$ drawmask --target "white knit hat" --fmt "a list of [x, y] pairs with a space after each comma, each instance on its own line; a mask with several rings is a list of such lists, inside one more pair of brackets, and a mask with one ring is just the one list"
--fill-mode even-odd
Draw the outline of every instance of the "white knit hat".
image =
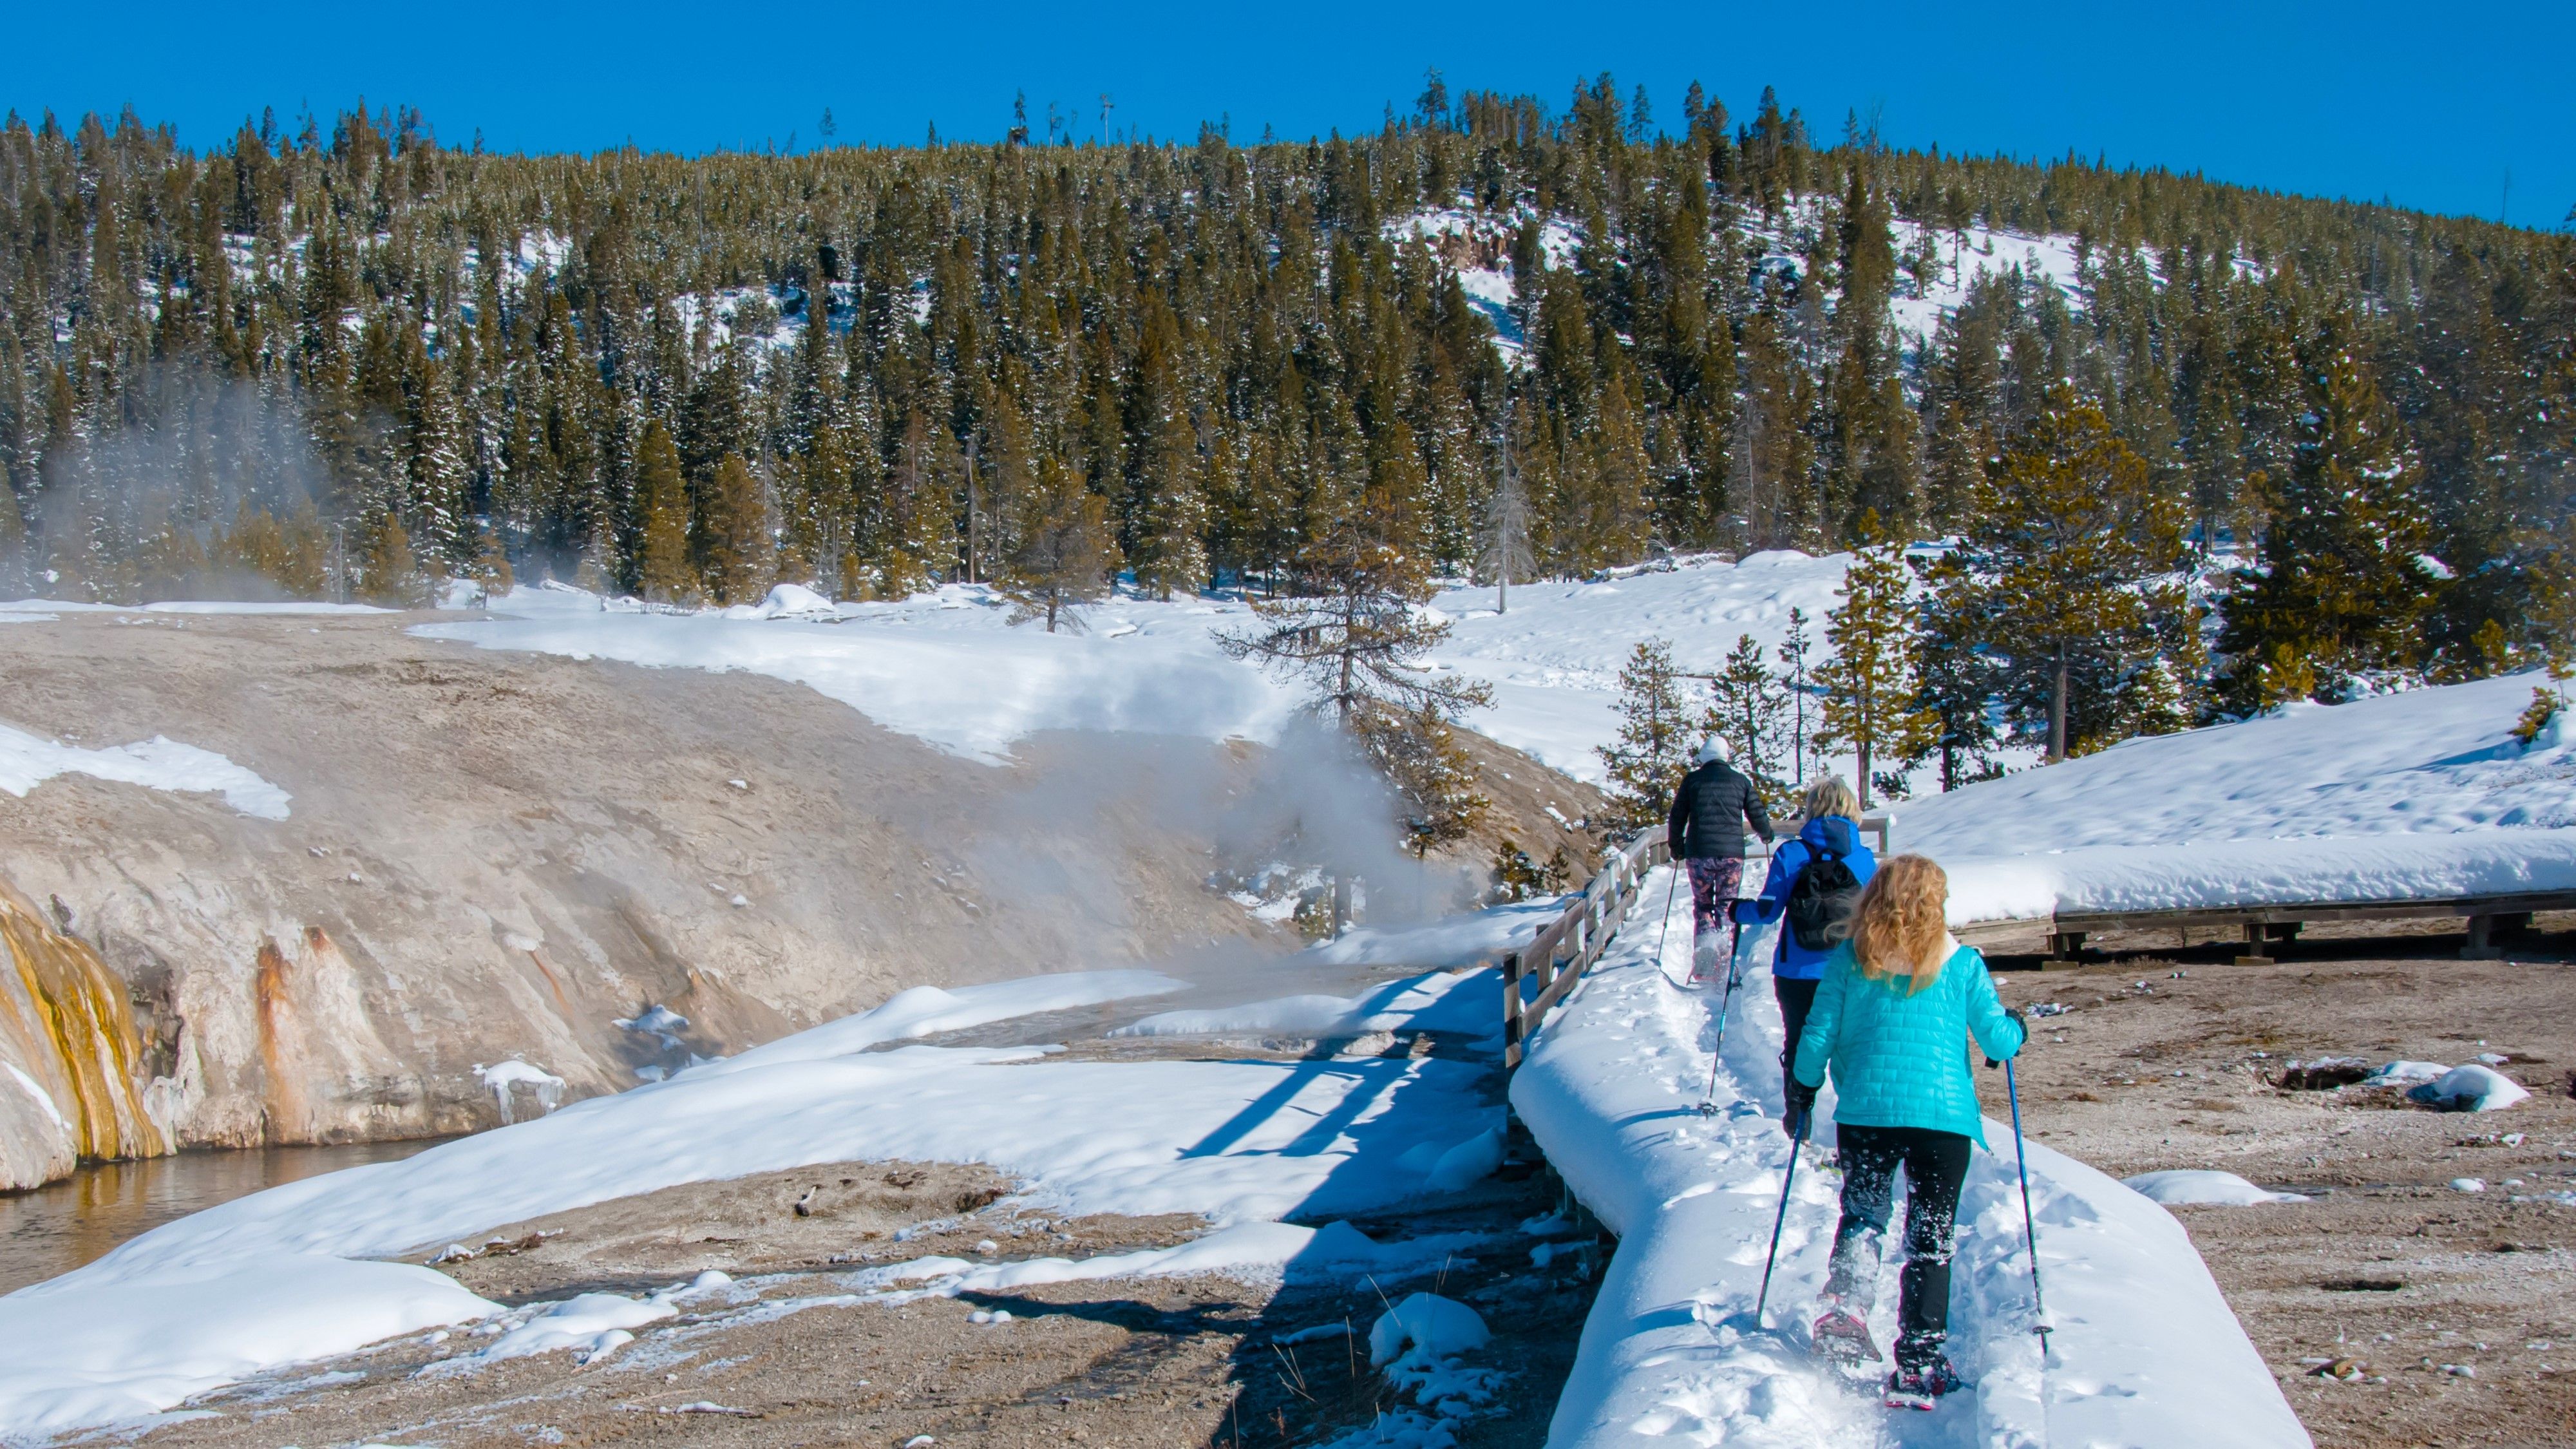
[[1713, 762], [1724, 761], [1730, 758], [1729, 745], [1721, 738], [1711, 737], [1705, 739], [1699, 744], [1692, 757], [1694, 765], [1703, 766]]

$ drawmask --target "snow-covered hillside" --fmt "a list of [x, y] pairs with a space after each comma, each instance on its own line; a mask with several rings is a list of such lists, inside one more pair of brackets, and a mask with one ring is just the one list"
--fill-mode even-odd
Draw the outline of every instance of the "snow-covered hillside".
[[1953, 917], [1963, 921], [2042, 916], [2054, 910], [2087, 911], [2328, 900], [2376, 900], [2576, 888], [2576, 755], [2555, 728], [2528, 748], [2510, 735], [2538, 677], [2518, 675], [2389, 695], [2331, 707], [2301, 704], [2253, 721], [2125, 742], [2096, 755], [1900, 805], [1894, 843], [1941, 859], [1953, 873]]
[[[1248, 604], [1212, 598], [1159, 601], [1123, 594], [1090, 613], [1087, 632], [1048, 634], [1034, 625], [1009, 626], [1009, 605], [982, 585], [951, 585], [899, 602], [829, 604], [805, 590], [782, 587], [767, 604], [693, 613], [663, 612], [562, 588], [521, 588], [491, 604], [492, 619], [422, 625], [417, 634], [474, 644], [657, 666], [750, 671], [805, 684], [889, 727], [974, 759], [999, 760], [1015, 742], [1043, 729], [1084, 729], [1275, 741], [1297, 709], [1297, 695], [1277, 679], [1221, 653], [1214, 635], [1253, 624]], [[1669, 641], [1683, 670], [1712, 672], [1743, 633], [1774, 649], [1793, 606], [1805, 610], [1821, 651], [1822, 615], [1832, 607], [1848, 557], [1769, 552], [1732, 564], [1707, 560], [1600, 581], [1516, 586], [1500, 614], [1492, 589], [1458, 587], [1432, 601], [1457, 627], [1431, 663], [1494, 683], [1497, 702], [1465, 723], [1580, 780], [1604, 778], [1595, 749], [1616, 739], [1617, 673], [1635, 642], [1652, 635]]]
[[1433, 605], [1455, 621], [1454, 634], [1438, 655], [1441, 664], [1494, 683], [1495, 708], [1469, 717], [1470, 725], [1578, 779], [1597, 782], [1606, 778], [1596, 750], [1617, 738], [1618, 673], [1636, 642], [1655, 636], [1670, 644], [1677, 668], [1689, 673], [1713, 673], [1743, 634], [1753, 635], [1772, 665], [1792, 608], [1802, 609], [1821, 660], [1823, 615], [1835, 605], [1850, 554], [1816, 558], [1792, 551], [1772, 551], [1731, 564], [1708, 560], [1595, 581], [1533, 584], [1509, 589], [1503, 613], [1492, 587], [1461, 588], [1441, 593]]

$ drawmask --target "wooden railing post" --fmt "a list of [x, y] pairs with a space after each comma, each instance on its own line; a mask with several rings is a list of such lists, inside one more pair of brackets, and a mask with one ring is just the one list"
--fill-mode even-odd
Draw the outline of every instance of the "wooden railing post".
[[1518, 952], [1503, 956], [1501, 966], [1504, 990], [1505, 1043], [1504, 1052], [1506, 1069], [1517, 1068], [1523, 1053], [1523, 1006], [1521, 989], [1522, 957]]

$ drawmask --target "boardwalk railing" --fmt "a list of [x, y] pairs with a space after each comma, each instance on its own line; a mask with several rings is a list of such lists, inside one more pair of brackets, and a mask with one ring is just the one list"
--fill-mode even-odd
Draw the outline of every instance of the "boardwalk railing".
[[[1527, 1041], [1600, 956], [1638, 898], [1645, 874], [1668, 857], [1663, 831], [1651, 830], [1609, 853], [1605, 863], [1576, 898], [1527, 945], [1500, 958], [1504, 990], [1505, 1070], [1519, 1067]], [[1524, 981], [1534, 981], [1536, 990], [1525, 1002]]]
[[2216, 930], [2241, 932], [2244, 945], [2239, 964], [2270, 964], [2270, 948], [2294, 939], [2304, 924], [2450, 918], [2464, 920], [2468, 939], [2461, 955], [2475, 960], [2500, 955], [2495, 938], [2529, 930], [2534, 912], [2576, 910], [2576, 892], [2556, 891], [2405, 900], [2287, 902], [2241, 906], [2056, 913], [2052, 916], [1981, 922], [1961, 927], [1955, 934], [1966, 944], [1989, 948], [2039, 931], [2048, 937], [2044, 965], [2074, 965], [2089, 935], [2148, 930]]

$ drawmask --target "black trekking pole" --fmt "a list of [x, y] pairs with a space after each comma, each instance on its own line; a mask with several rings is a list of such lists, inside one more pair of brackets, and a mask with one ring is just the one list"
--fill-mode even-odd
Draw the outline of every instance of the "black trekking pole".
[[1730, 956], [1727, 980], [1717, 1024], [1716, 1043], [1712, 1050], [1712, 1065], [1708, 1087], [1696, 1111], [1703, 1117], [1715, 1115], [1714, 1092], [1722, 1060], [1722, 1050], [1732, 998], [1739, 983], [1740, 977]]
[[1674, 860], [1670, 862], [1672, 874], [1668, 879], [1668, 891], [1659, 932], [1656, 959], [1658, 974], [1662, 972], [1666, 944], [1668, 940], [1671, 908], [1674, 901], [1680, 874], [1685, 868], [1684, 861]]
[[1754, 1319], [1754, 1328], [1761, 1328], [1786, 1210], [1790, 1197], [1801, 1147], [1808, 1129], [1812, 1124], [1812, 1108], [1809, 1121], [1801, 1124], [1800, 1132], [1792, 1139], [1792, 1149], [1772, 1233]]
[[2035, 1331], [2042, 1338], [2043, 1360], [2047, 1349], [2047, 1336], [2050, 1331], [2042, 1297], [2040, 1272], [2036, 1248], [2035, 1220], [2031, 1208], [2026, 1161], [2026, 1148], [2023, 1135], [2012, 1059], [2008, 1058], [2003, 1063], [2006, 1079], [2016, 1145], [2016, 1164], [2019, 1177], [2034, 1294]]

